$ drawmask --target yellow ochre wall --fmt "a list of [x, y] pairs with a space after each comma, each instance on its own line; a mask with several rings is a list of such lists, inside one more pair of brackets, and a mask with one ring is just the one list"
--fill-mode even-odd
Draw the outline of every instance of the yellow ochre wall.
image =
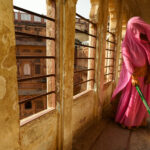
[[[72, 150], [72, 139], [80, 134], [91, 125], [101, 119], [104, 105], [106, 101], [109, 102], [112, 92], [118, 80], [116, 76], [114, 81], [104, 88], [104, 59], [106, 40], [105, 42], [109, 1], [110, 0], [91, 0], [92, 7], [90, 16], [92, 21], [94, 21], [97, 25], [97, 42], [95, 68], [95, 82], [94, 89], [73, 97], [73, 78], [74, 56], [75, 19], [76, 5], [76, 0], [56, 0], [56, 56], [57, 60], [56, 67], [56, 85], [57, 101], [55, 110], [47, 110], [39, 117], [33, 120], [27, 123], [20, 123], [19, 118], [19, 111], [17, 81], [17, 68], [15, 54], [16, 56], [15, 47], [15, 40], [13, 10], [13, 4], [11, 0], [0, 0], [0, 150]], [[118, 51], [120, 50], [121, 26], [121, 18], [122, 10], [126, 13], [128, 18], [139, 13], [137, 11], [133, 13], [134, 9], [131, 9], [132, 4], [135, 5], [134, 2], [122, 0], [115, 0], [110, 3], [114, 3], [114, 7], [117, 13], [116, 20], [119, 24], [116, 31], [117, 37], [117, 55], [119, 55]], [[47, 4], [50, 5], [52, 1], [47, 0]]]
[[19, 110], [18, 103], [17, 82], [17, 74], [16, 59], [15, 54], [16, 56], [15, 49], [15, 40], [14, 29], [13, 16], [12, 9], [13, 11], [12, 1], [8, 0], [7, 1], [3, 0], [1, 0], [0, 3], [0, 150], [18, 150], [19, 148]]

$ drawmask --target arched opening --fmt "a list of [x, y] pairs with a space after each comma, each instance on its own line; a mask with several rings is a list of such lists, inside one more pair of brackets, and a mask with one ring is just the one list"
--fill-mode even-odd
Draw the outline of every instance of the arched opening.
[[78, 0], [76, 8], [76, 14], [75, 33], [75, 39], [74, 64], [74, 95], [76, 95], [83, 92], [84, 91], [92, 89], [94, 85], [94, 62], [95, 56], [96, 42], [96, 35], [95, 37], [96, 31], [94, 27], [93, 29], [93, 25], [95, 28], [96, 26], [93, 22], [89, 20], [90, 12], [91, 7], [90, 0]]
[[[125, 14], [123, 12], [122, 21], [122, 29], [121, 40], [121, 44], [123, 42], [125, 35], [126, 31], [127, 19]], [[118, 68], [118, 77], [119, 79], [120, 75], [122, 64], [122, 52], [120, 47], [119, 61]]]
[[114, 80], [115, 68], [115, 63], [116, 59], [115, 61], [116, 51], [116, 34], [115, 36], [116, 28], [116, 18], [115, 5], [114, 7], [113, 2], [109, 1], [108, 10], [108, 17], [107, 26], [106, 41], [106, 45], [105, 58], [104, 75], [104, 83], [106, 83], [110, 82]]
[[36, 2], [28, 0], [14, 0], [14, 20], [16, 40], [16, 50], [17, 48], [16, 56], [17, 60], [18, 68], [21, 72], [17, 74], [18, 78], [18, 85], [19, 89], [18, 89], [20, 109], [21, 113], [20, 114], [20, 118], [22, 119], [36, 113], [36, 104], [33, 108], [32, 114], [31, 112], [26, 114], [25, 110], [21, 110], [25, 107], [34, 102], [38, 101], [39, 96], [44, 106], [42, 110], [50, 108], [55, 108], [55, 1], [53, 0], [37, 0]]

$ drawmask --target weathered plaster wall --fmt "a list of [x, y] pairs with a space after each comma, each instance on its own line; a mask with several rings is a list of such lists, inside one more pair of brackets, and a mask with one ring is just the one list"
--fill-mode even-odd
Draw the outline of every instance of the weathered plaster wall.
[[121, 0], [123, 1], [115, 0], [110, 0], [107, 2], [111, 4], [108, 6], [112, 8], [110, 9], [114, 12], [112, 13], [116, 13], [115, 22], [116, 20], [116, 44], [117, 42], [116, 49], [116, 56], [115, 69], [115, 77], [113, 82], [106, 85], [104, 85], [103, 90], [103, 102], [102, 106], [103, 114], [106, 115], [109, 113], [111, 107], [110, 106], [110, 101], [113, 91], [115, 88], [117, 84], [119, 79], [118, 78], [118, 69], [120, 53], [121, 46], [122, 32], [122, 22], [124, 14], [127, 16], [127, 20], [131, 17], [140, 14], [140, 11], [137, 9], [132, 9], [136, 7], [136, 5], [135, 1], [131, 1]]
[[124, 6], [126, 10], [126, 12], [128, 19], [133, 16], [140, 16], [141, 14], [139, 7], [137, 4], [138, 3], [134, 0], [123, 0], [124, 2]]
[[91, 91], [86, 92], [80, 96], [78, 95], [79, 96], [74, 96], [73, 106], [72, 113], [72, 127], [73, 135], [75, 136], [80, 134], [91, 125], [93, 124], [94, 120], [94, 107], [95, 101], [94, 96], [95, 92], [93, 90], [89, 90]]
[[[97, 4], [99, 5], [98, 9], [97, 18], [97, 45], [96, 54], [95, 73], [95, 87], [96, 91], [95, 98], [96, 101], [95, 106], [95, 115], [98, 120], [100, 120], [102, 116], [103, 101], [104, 103], [105, 99], [103, 98], [104, 94], [103, 90], [104, 76], [104, 67], [105, 57], [106, 39], [107, 24], [108, 8], [108, 0], [102, 0]], [[104, 6], [106, 7], [103, 7]]]
[[6, 0], [0, 0], [0, 150], [19, 150], [19, 114], [17, 86], [17, 69], [15, 55], [15, 38], [14, 33], [13, 14], [12, 12], [13, 8], [12, 1], [10, 0], [4, 1]]
[[[72, 30], [75, 26], [75, 1], [65, 1], [65, 4], [58, 0], [56, 3], [56, 27], [57, 31], [56, 38], [57, 43], [56, 48], [56, 57], [58, 57], [56, 65], [57, 65], [56, 69], [57, 75], [57, 104], [56, 109], [57, 115], [52, 114], [50, 113], [43, 116], [21, 127], [21, 144], [22, 150], [32, 149], [34, 150], [38, 149], [43, 148], [42, 150], [49, 150], [58, 149], [71, 150], [72, 144], [72, 138], [77, 132], [87, 128], [93, 122], [94, 114], [94, 93], [95, 92], [91, 91], [73, 100], [73, 70], [74, 58], [73, 60], [74, 54], [74, 30]], [[35, 137], [33, 136], [35, 133]], [[71, 22], [70, 17], [72, 20]]]
[[[105, 52], [107, 23], [108, 5], [109, 0], [91, 0], [92, 8], [96, 8], [91, 13], [91, 17], [97, 24], [97, 40], [95, 76], [95, 84], [94, 91], [90, 91], [73, 100], [73, 88], [74, 44], [74, 35], [75, 19], [75, 10], [76, 0], [56, 0], [56, 28], [57, 32], [56, 37], [56, 54], [57, 62], [56, 67], [57, 85], [56, 89], [57, 95], [57, 103], [56, 110], [48, 113], [40, 117], [21, 127], [19, 127], [19, 115], [17, 90], [17, 77], [15, 53], [15, 44], [12, 1], [8, 0], [0, 0], [0, 46], [1, 44], [0, 53], [0, 123], [0, 149], [5, 150], [19, 150], [19, 128], [20, 130], [20, 138], [21, 150], [56, 150], [54, 149], [68, 150], [72, 150], [72, 137], [81, 131], [85, 130], [88, 127], [94, 122], [95, 118], [101, 118], [101, 112], [106, 103], [110, 100], [113, 84], [112, 83], [104, 88], [104, 56]], [[128, 0], [128, 4], [126, 1], [124, 8], [128, 18], [133, 15], [138, 13], [136, 9], [135, 14], [133, 8]], [[95, 10], [99, 11], [96, 16]], [[116, 6], [119, 7], [118, 3]], [[117, 3], [117, 0], [114, 2]]]
[[103, 96], [104, 100], [102, 110], [102, 117], [105, 118], [112, 116], [111, 115], [111, 109], [110, 100], [112, 95], [113, 89], [112, 91], [113, 87], [113, 83], [108, 83], [104, 85], [103, 89], [104, 97]]
[[[21, 146], [21, 150], [30, 150], [28, 149], [37, 150], [55, 150], [57, 146], [57, 136], [58, 132], [57, 123], [57, 115], [55, 110], [54, 110], [26, 124], [21, 127], [20, 134]], [[80, 96], [75, 96], [73, 101], [72, 116], [72, 128], [73, 136], [79, 135], [80, 134], [84, 131], [91, 125], [94, 123], [94, 106], [95, 102], [94, 97], [95, 92], [93, 90], [89, 90], [91, 91], [86, 92]]]
[[57, 115], [55, 110], [54, 110], [30, 122], [21, 127], [20, 134], [20, 136], [21, 150], [56, 150], [56, 146], [57, 130]]
[[60, 28], [58, 29], [61, 33], [59, 38], [60, 50], [59, 52], [60, 56], [59, 60], [60, 62], [60, 67], [59, 65], [60, 72], [59, 76], [60, 82], [60, 100], [58, 105], [60, 105], [60, 113], [59, 118], [60, 116], [59, 133], [59, 145], [61, 150], [61, 148], [64, 150], [68, 150], [72, 149], [72, 113], [73, 93], [73, 82], [74, 54], [74, 46], [75, 34], [75, 30], [73, 30], [75, 27], [75, 12], [76, 12], [75, 8], [76, 4], [76, 0], [68, 0], [62, 1], [60, 0], [60, 9], [56, 9], [61, 11], [63, 12], [59, 14], [60, 16]]
[[112, 83], [109, 83], [105, 84], [103, 89], [105, 102], [106, 104], [109, 100], [109, 103], [111, 98], [112, 92], [112, 88], [113, 84]]
[[[116, 52], [115, 56], [116, 56], [115, 66], [114, 81], [113, 88], [117, 85], [119, 79], [118, 78], [118, 71], [119, 67], [118, 69], [120, 54], [121, 45], [122, 35], [122, 23], [123, 9], [124, 1], [119, 1], [121, 2], [117, 3], [117, 0], [114, 1], [114, 6], [116, 10], [116, 29], [115, 33], [116, 37], [116, 44], [117, 42], [116, 47]], [[115, 89], [111, 89], [113, 90]]]

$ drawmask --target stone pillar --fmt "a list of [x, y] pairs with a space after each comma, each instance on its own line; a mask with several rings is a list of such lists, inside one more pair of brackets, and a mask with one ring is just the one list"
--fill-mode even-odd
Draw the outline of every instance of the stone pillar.
[[123, 3], [121, 0], [118, 4], [117, 2], [116, 8], [117, 7], [116, 11], [117, 15], [116, 31], [116, 44], [117, 42], [116, 49], [116, 56], [115, 60], [116, 58], [115, 66], [114, 81], [114, 87], [112, 88], [115, 88], [118, 81], [118, 67], [119, 63], [120, 51], [121, 47], [122, 33], [122, 16], [123, 12], [122, 14], [123, 8]]
[[126, 31], [127, 23], [127, 19], [125, 14], [123, 10], [122, 19], [122, 41], [124, 39]]
[[[88, 57], [90, 58], [92, 58], [90, 57], [95, 58], [96, 49], [92, 48], [89, 48], [88, 51]], [[93, 35], [96, 35], [96, 25], [90, 24], [89, 27], [89, 33]], [[95, 47], [96, 47], [96, 38], [89, 36], [89, 45]], [[88, 62], [88, 69], [95, 68], [95, 63], [94, 65], [95, 61], [94, 59], [89, 59]], [[94, 79], [94, 71], [88, 71], [88, 73], [87, 80]], [[87, 90], [93, 89], [94, 87], [94, 82], [92, 81], [88, 82], [87, 83]]]
[[[55, 38], [55, 22], [47, 20], [46, 21], [46, 36], [49, 37]], [[51, 40], [46, 40], [46, 56], [55, 56], [55, 41]], [[53, 0], [47, 0], [47, 16], [51, 18], [55, 18], [55, 1]], [[46, 73], [47, 75], [51, 74], [55, 74], [56, 73], [55, 68], [55, 59], [47, 59], [46, 62]], [[55, 77], [48, 77], [47, 80], [47, 92], [54, 91], [55, 91]], [[50, 107], [55, 107], [55, 94], [49, 94], [51, 95], [47, 95], [47, 105], [48, 109]]]
[[[116, 10], [115, 6], [114, 1], [109, 1], [109, 9], [110, 25], [110, 32], [114, 33], [114, 35], [108, 34], [109, 36], [109, 41], [115, 42], [116, 44], [116, 33], [115, 35], [116, 31], [116, 27], [117, 19]], [[107, 68], [108, 70], [107, 74], [108, 72], [109, 74], [110, 70], [113, 71], [112, 77], [111, 75], [108, 75], [108, 81], [110, 81], [114, 80], [115, 72], [116, 68], [115, 70], [116, 59], [115, 61], [116, 55], [116, 50], [115, 52], [116, 48], [116, 45], [113, 43], [108, 42], [109, 49], [114, 50], [114, 52], [108, 51], [107, 54], [108, 52], [108, 57], [111, 58], [115, 58], [113, 59], [109, 59], [105, 61], [107, 61], [107, 65], [110, 66], [115, 66], [112, 68]]]
[[57, 105], [58, 119], [59, 117], [58, 124], [59, 124], [58, 129], [58, 148], [56, 149], [63, 150], [71, 150], [72, 148], [72, 112], [73, 94], [73, 90], [74, 60], [74, 52], [75, 44], [74, 46], [75, 36], [75, 22], [76, 4], [76, 0], [63, 0], [65, 1], [60, 0], [56, 0], [56, 21], [57, 23], [56, 28], [58, 32], [57, 34], [56, 32], [56, 39], [57, 43], [56, 48], [56, 57], [57, 61], [56, 66], [57, 78], [56, 76], [57, 94]]
[[[127, 24], [126, 17], [125, 13], [123, 12], [123, 14], [122, 14], [122, 35], [121, 35], [121, 44], [123, 41], [126, 32], [126, 24]], [[120, 77], [121, 67], [122, 67], [122, 51], [120, 46], [120, 53], [119, 53], [118, 74], [117, 75], [118, 75], [118, 80], [119, 80]], [[121, 45], [120, 45], [121, 46]], [[117, 82], [118, 82], [118, 81]]]
[[100, 120], [101, 116], [102, 116], [101, 113], [103, 105], [103, 92], [104, 74], [104, 64], [105, 58], [106, 40], [107, 25], [108, 9], [108, 0], [99, 0], [97, 4], [98, 10], [99, 10], [97, 14], [97, 34], [96, 32], [97, 39], [96, 43], [97, 47], [96, 51], [95, 66], [95, 92], [96, 90], [95, 97], [95, 101], [96, 99], [95, 106], [95, 118], [96, 116], [97, 120]]
[[3, 150], [19, 150], [19, 113], [18, 96], [17, 75], [16, 55], [15, 44], [14, 20], [13, 11], [13, 5], [11, 0], [0, 0], [0, 149]]

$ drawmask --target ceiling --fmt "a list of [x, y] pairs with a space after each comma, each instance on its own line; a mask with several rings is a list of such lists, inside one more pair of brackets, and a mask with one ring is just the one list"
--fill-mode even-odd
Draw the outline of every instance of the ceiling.
[[150, 0], [136, 0], [138, 7], [139, 8], [141, 12], [141, 16], [146, 22], [150, 23]]

